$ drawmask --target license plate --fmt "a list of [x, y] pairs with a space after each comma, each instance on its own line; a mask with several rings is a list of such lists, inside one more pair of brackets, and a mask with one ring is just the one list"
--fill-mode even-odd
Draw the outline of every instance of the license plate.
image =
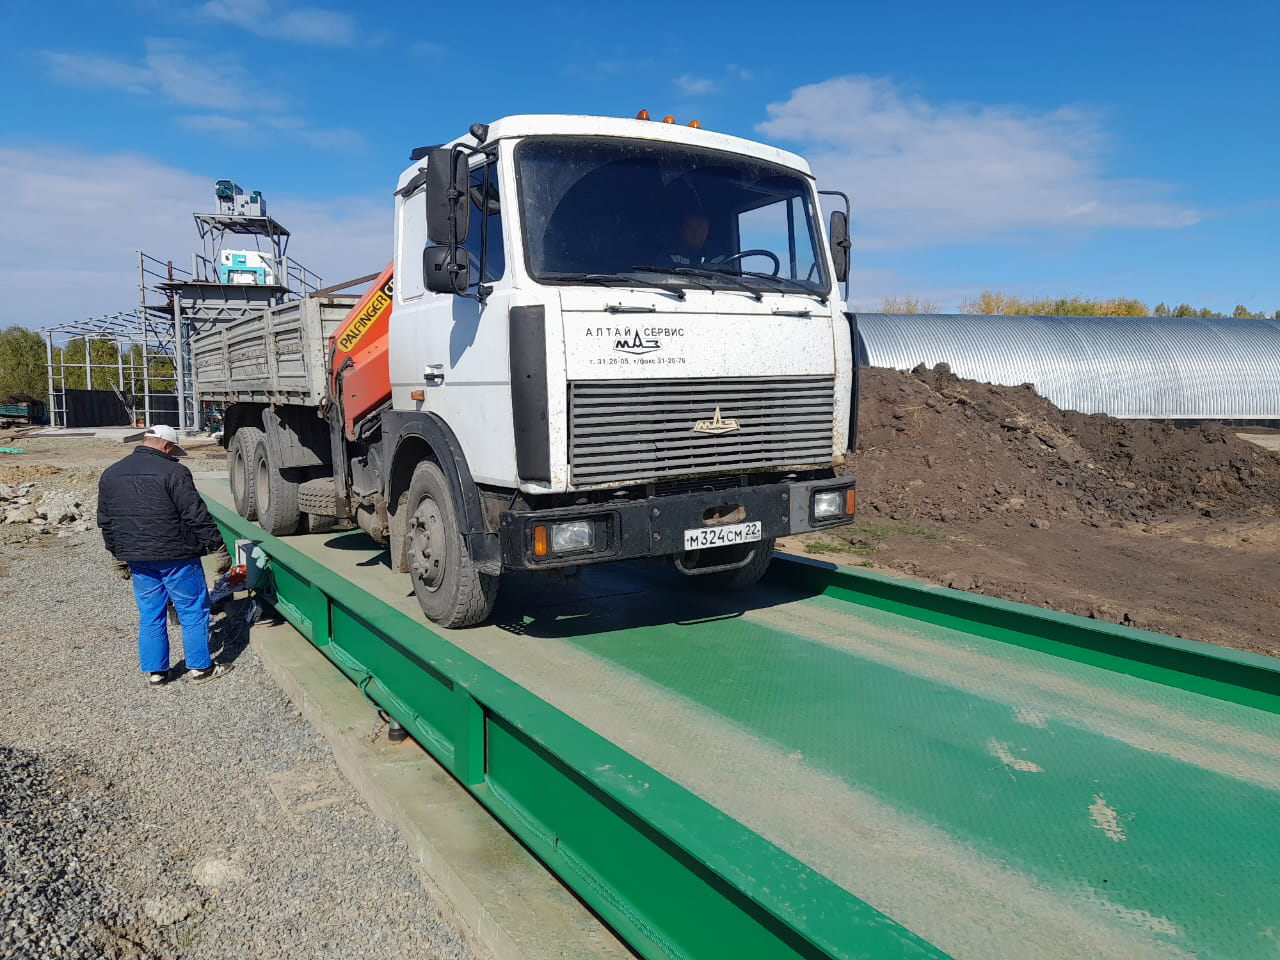
[[762, 537], [761, 523], [757, 521], [713, 527], [690, 529], [684, 530], [684, 546], [687, 551], [722, 546], [748, 543], [760, 541]]

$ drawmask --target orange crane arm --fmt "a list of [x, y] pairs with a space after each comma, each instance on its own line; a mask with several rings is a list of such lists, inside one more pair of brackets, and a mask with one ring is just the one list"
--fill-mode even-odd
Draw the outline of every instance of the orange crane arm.
[[389, 264], [366, 293], [350, 312], [331, 340], [329, 361], [330, 395], [340, 402], [346, 435], [349, 440], [355, 440], [355, 423], [391, 397], [388, 357], [389, 323], [392, 310], [393, 278], [393, 265]]

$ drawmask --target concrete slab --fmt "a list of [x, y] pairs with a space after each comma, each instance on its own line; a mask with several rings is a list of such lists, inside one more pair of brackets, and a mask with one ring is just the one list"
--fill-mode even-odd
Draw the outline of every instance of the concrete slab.
[[119, 427], [96, 427], [74, 428], [48, 427], [29, 435], [47, 439], [72, 438], [87, 438], [117, 440], [123, 443], [135, 441], [145, 431], [141, 428], [129, 426]]
[[1280, 452], [1280, 433], [1256, 434], [1258, 433], [1238, 433], [1237, 436], [1245, 440], [1272, 451]]
[[390, 744], [373, 707], [344, 675], [288, 624], [256, 626], [250, 640], [272, 676], [312, 724], [328, 739], [341, 770], [379, 816], [397, 825], [415, 857], [418, 874], [447, 917], [462, 932], [479, 956], [508, 960], [619, 960], [635, 956], [425, 752], [413, 740]]

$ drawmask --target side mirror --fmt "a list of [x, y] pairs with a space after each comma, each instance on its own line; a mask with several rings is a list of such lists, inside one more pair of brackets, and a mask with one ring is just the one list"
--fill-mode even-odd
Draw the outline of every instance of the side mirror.
[[466, 241], [470, 224], [469, 170], [466, 154], [444, 146], [427, 152], [427, 167], [424, 185], [428, 240], [433, 244], [460, 244]]
[[846, 282], [848, 278], [851, 243], [849, 235], [847, 214], [843, 211], [833, 211], [830, 218], [830, 237], [831, 249], [835, 272], [835, 279], [839, 282]]
[[435, 293], [464, 294], [470, 285], [470, 266], [467, 250], [452, 245], [428, 245], [423, 251], [423, 272], [425, 285], [428, 290]]

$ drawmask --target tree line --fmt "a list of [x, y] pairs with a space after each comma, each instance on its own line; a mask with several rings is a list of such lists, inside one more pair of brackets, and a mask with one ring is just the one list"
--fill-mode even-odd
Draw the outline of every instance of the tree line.
[[[120, 347], [111, 340], [75, 338], [53, 350], [56, 375], [61, 364], [61, 378], [55, 378], [66, 389], [86, 389], [90, 381], [84, 366], [87, 357], [93, 364], [93, 386], [97, 389], [110, 389], [119, 387], [119, 367], [123, 362], [125, 391], [141, 395], [143, 391], [142, 349], [140, 345], [130, 345], [121, 356]], [[0, 330], [0, 402], [12, 397], [28, 396], [48, 404], [48, 371], [46, 342], [38, 332], [16, 325]], [[153, 357], [149, 359], [150, 389], [156, 392], [174, 391], [176, 385], [173, 361], [165, 357]]]
[[[1170, 317], [1268, 319], [1280, 320], [1280, 309], [1272, 313], [1251, 311], [1243, 304], [1237, 305], [1230, 315], [1182, 303], [1172, 307], [1162, 302], [1152, 308], [1146, 302], [1133, 298], [1093, 298], [1078, 296], [1051, 298], [1022, 298], [997, 291], [988, 290], [962, 302], [958, 312], [979, 315], [1071, 316]], [[940, 312], [938, 303], [914, 296], [896, 296], [883, 298], [881, 312], [893, 314], [924, 314]]]

